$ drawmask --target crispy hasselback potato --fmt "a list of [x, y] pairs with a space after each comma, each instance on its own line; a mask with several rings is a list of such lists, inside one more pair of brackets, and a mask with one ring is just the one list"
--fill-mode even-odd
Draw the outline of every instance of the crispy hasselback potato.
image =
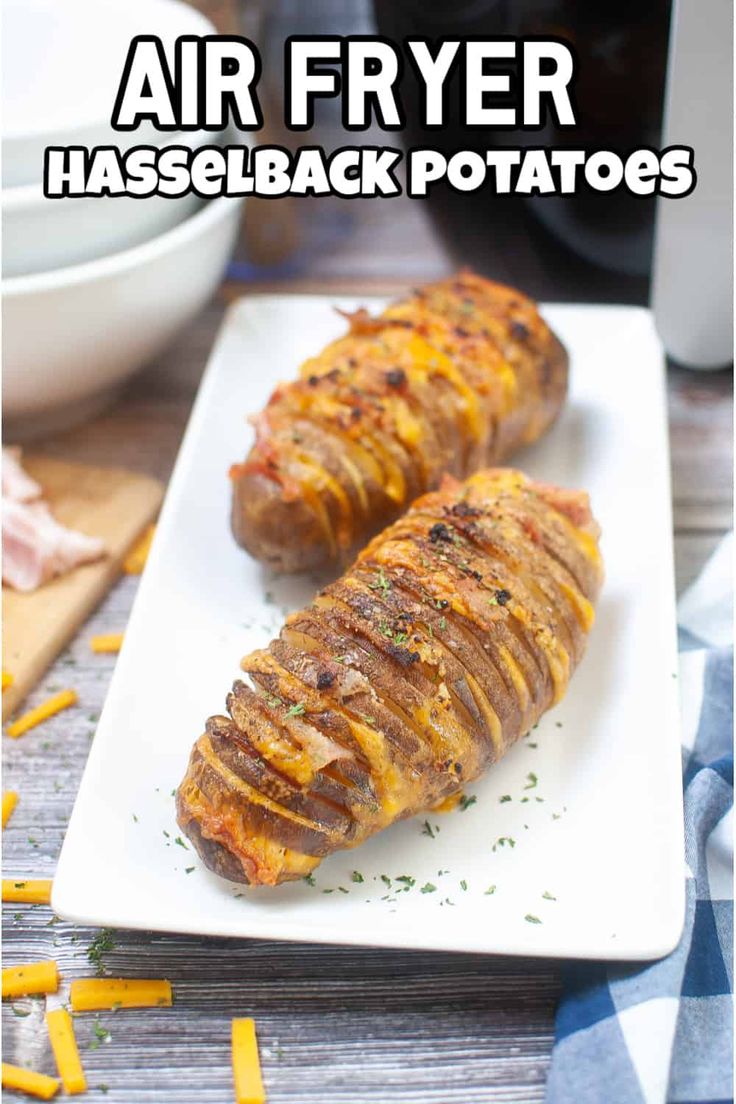
[[278, 387], [256, 422], [256, 442], [245, 463], [232, 466], [232, 528], [237, 541], [255, 557], [283, 571], [300, 571], [345, 558], [347, 553], [401, 513], [416, 496], [437, 487], [445, 472], [460, 477], [505, 458], [513, 448], [537, 439], [557, 416], [567, 389], [567, 354], [529, 299], [519, 292], [465, 271], [452, 278], [417, 290], [411, 298], [392, 306], [376, 319], [362, 311], [350, 316], [350, 332], [302, 366], [300, 380]]
[[484, 772], [561, 697], [583, 653], [602, 576], [597, 527], [584, 494], [530, 481], [516, 470], [494, 469], [478, 473], [461, 484], [448, 477], [440, 490], [421, 497], [404, 516], [371, 542], [346, 574], [320, 592], [310, 607], [289, 616], [277, 640], [241, 661], [252, 686], [237, 681], [227, 701], [229, 716], [213, 716], [195, 747], [177, 797], [178, 821], [209, 867], [232, 880], [271, 885], [307, 875], [332, 851], [352, 847], [395, 821], [433, 807]]

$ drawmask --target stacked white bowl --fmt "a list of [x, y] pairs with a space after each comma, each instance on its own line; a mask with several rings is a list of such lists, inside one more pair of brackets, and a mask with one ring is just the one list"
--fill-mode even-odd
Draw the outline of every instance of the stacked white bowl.
[[33, 436], [84, 419], [108, 401], [121, 381], [151, 359], [204, 304], [220, 281], [238, 230], [241, 201], [224, 197], [206, 203], [196, 197], [135, 199], [127, 197], [45, 198], [41, 187], [46, 146], [191, 145], [216, 140], [212, 134], [159, 132], [148, 122], [124, 134], [111, 129], [110, 116], [131, 38], [139, 33], [159, 35], [170, 60], [177, 36], [214, 34], [214, 26], [191, 6], [178, 0], [3, 0], [2, 71], [2, 233], [3, 405], [6, 438]]

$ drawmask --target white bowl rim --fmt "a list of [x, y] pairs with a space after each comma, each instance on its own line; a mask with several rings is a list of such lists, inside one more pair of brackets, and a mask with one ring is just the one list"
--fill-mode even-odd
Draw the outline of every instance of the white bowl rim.
[[235, 205], [240, 206], [246, 197], [221, 196], [205, 202], [203, 207], [171, 229], [134, 247], [83, 263], [54, 270], [5, 278], [0, 281], [0, 295], [5, 299], [36, 293], [43, 293], [93, 281], [120, 273], [146, 263], [187, 242], [225, 217]]
[[[48, 200], [43, 191], [43, 182], [39, 180], [25, 184], [9, 186], [0, 188], [0, 209], [4, 212], [10, 213], [42, 205]], [[216, 144], [216, 136], [222, 134], [231, 135], [229, 130], [216, 132], [201, 130], [195, 132], [175, 131], [177, 132], [157, 131], [154, 140], [143, 144], [150, 145], [160, 143], [160, 148], [176, 145], [190, 145], [194, 152], [201, 146]], [[94, 201], [108, 197], [83, 195], [72, 197], [73, 201], [79, 203]], [[69, 197], [51, 197], [55, 199], [69, 201]], [[182, 196], [174, 196], [173, 199], [186, 198]], [[111, 198], [126, 198], [124, 195]], [[144, 196], [140, 199], [152, 198]], [[191, 139], [198, 139], [194, 143]]]
[[[23, 143], [41, 138], [45, 139], [44, 145], [62, 145], [81, 144], [73, 140], [80, 132], [102, 127], [109, 130], [110, 124], [109, 113], [101, 115], [89, 115], [50, 131], [45, 124], [40, 123], [36, 126], [14, 129], [6, 124], [5, 118], [1, 136], [3, 146]], [[145, 0], [149, 6], [157, 6], [162, 10], [168, 8], [172, 11], [177, 10], [182, 19], [182, 26], [176, 30], [176, 37], [183, 34], [191, 34], [208, 35], [216, 33], [216, 27], [201, 11], [182, 0]], [[146, 8], [142, 0], [108, 0], [108, 2], [115, 3], [120, 10], [126, 12], [135, 8]], [[5, 148], [2, 157], [7, 158], [12, 157], [12, 148]], [[68, 135], [72, 140], [63, 141], [64, 135]], [[195, 30], [197, 24], [200, 28], [199, 32]], [[77, 6], [81, 6], [77, 0]]]

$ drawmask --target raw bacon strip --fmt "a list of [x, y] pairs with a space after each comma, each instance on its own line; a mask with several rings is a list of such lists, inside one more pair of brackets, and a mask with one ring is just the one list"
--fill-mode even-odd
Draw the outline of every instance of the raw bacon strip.
[[42, 491], [39, 485], [24, 472], [20, 464], [20, 450], [4, 448], [3, 453], [2, 484], [2, 551], [3, 555], [2, 582], [19, 591], [31, 592], [52, 578], [65, 574], [78, 565], [95, 561], [105, 554], [103, 541], [64, 527], [55, 520], [47, 504], [41, 500]]

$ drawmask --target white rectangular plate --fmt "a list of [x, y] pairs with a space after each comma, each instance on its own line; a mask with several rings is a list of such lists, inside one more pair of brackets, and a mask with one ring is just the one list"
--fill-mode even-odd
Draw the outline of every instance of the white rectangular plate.
[[[648, 311], [624, 307], [550, 306], [543, 312], [571, 352], [571, 394], [563, 415], [546, 438], [513, 460], [535, 477], [589, 490], [602, 529], [607, 578], [589, 648], [565, 700], [471, 790], [476, 802], [462, 809], [396, 825], [361, 847], [329, 858], [317, 871], [315, 883], [251, 890], [218, 879], [180, 841], [172, 795], [207, 716], [221, 711], [241, 656], [276, 635], [285, 611], [311, 601], [315, 579], [274, 578], [237, 548], [229, 533], [228, 465], [243, 458], [252, 438], [244, 417], [261, 408], [277, 381], [294, 377], [298, 363], [345, 330], [328, 297], [282, 295], [242, 300], [230, 310], [214, 352], [183, 444], [70, 823], [54, 882], [53, 906], [60, 915], [82, 923], [219, 935], [563, 957], [645, 959], [667, 954], [679, 938], [684, 910], [681, 785], [676, 686], [676, 646], [668, 447], [663, 359]], [[341, 301], [346, 310], [380, 301]]]

